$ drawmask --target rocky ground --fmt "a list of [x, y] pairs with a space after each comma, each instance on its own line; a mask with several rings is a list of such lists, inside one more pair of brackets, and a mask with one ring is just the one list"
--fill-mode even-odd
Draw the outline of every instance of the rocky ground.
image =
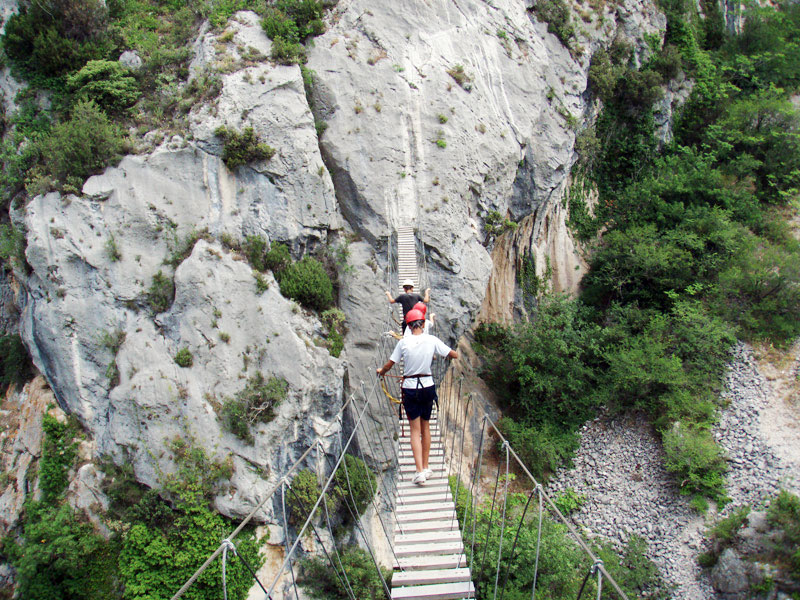
[[[695, 560], [702, 547], [707, 518], [701, 516], [689, 506], [688, 498], [679, 495], [677, 487], [663, 467], [663, 453], [657, 435], [643, 417], [628, 416], [621, 418], [601, 417], [585, 425], [573, 468], [562, 472], [548, 486], [552, 494], [569, 487], [586, 496], [586, 503], [572, 515], [573, 521], [595, 534], [619, 542], [625, 542], [632, 533], [647, 539], [650, 558], [657, 564], [674, 597], [684, 600], [705, 600], [715, 597], [714, 591]], [[777, 364], [762, 352], [760, 363], [750, 347], [742, 344], [736, 347], [727, 379], [725, 398], [728, 403], [714, 432], [716, 438], [729, 457], [728, 490], [732, 500], [722, 513], [744, 504], [756, 506], [782, 488], [797, 492], [800, 488], [800, 445], [796, 442], [800, 427], [800, 400], [797, 393], [797, 379], [800, 368], [800, 343]]]

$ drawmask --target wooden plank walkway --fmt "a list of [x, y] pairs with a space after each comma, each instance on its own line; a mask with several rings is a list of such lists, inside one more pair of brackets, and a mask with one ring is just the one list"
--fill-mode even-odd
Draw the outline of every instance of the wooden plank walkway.
[[[465, 555], [454, 504], [447, 479], [447, 471], [438, 423], [435, 416], [431, 421], [431, 450], [429, 464], [433, 474], [424, 485], [413, 484], [412, 479], [416, 470], [410, 444], [410, 434], [407, 422], [401, 424], [398, 483], [398, 496], [396, 500], [397, 520], [395, 527], [394, 548], [397, 561], [392, 581], [392, 600], [460, 600], [474, 597], [475, 592]], [[399, 283], [408, 278], [415, 282], [415, 290], [421, 293], [417, 268], [415, 239], [413, 228], [399, 228], [398, 233], [398, 271]]]

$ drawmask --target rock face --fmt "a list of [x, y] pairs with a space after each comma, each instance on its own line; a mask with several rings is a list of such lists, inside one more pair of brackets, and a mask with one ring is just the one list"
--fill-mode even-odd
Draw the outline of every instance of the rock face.
[[[329, 28], [309, 49], [308, 68], [314, 71], [311, 113], [299, 67], [268, 63], [271, 46], [254, 13], [240, 12], [229, 22], [227, 42], [205, 26], [196, 41], [191, 77], [220, 73], [221, 94], [190, 110], [185, 130], [148, 133], [143, 152], [86, 181], [80, 197], [52, 194], [36, 197], [12, 216], [27, 232], [27, 258], [33, 273], [20, 279], [21, 332], [37, 366], [50, 382], [61, 406], [76, 415], [95, 439], [97, 453], [133, 463], [137, 478], [152, 486], [176, 467], [166, 444], [175, 437], [191, 439], [220, 461], [232, 456], [234, 472], [229, 493], [216, 498], [219, 508], [229, 515], [242, 515], [325, 425], [340, 405], [344, 392], [373, 379], [381, 333], [391, 321], [382, 291], [393, 286], [388, 250], [396, 226], [413, 225], [424, 253], [423, 286], [433, 288], [433, 311], [441, 315], [437, 334], [453, 346], [480, 313], [509, 317], [515, 302], [515, 272], [523, 255], [534, 255], [537, 275], [544, 275], [549, 258], [558, 291], [575, 289], [582, 263], [565, 225], [566, 211], [561, 204], [573, 160], [576, 129], [593, 114], [585, 81], [591, 52], [619, 35], [632, 41], [639, 61], [647, 52], [643, 35], [663, 30], [666, 22], [651, 2], [634, 0], [603, 8], [602, 18], [590, 17], [570, 52], [520, 0], [434, 2], [342, 0], [329, 15]], [[330, 246], [346, 232], [351, 242], [340, 294], [349, 330], [341, 361], [313, 342], [325, 334], [318, 320], [282, 297], [269, 274], [270, 289], [259, 295], [249, 266], [220, 240], [241, 242], [249, 234], [287, 243], [296, 255]], [[256, 372], [287, 379], [290, 393], [272, 424], [258, 426], [255, 445], [248, 445], [222, 429], [217, 412], [222, 401], [241, 390]], [[230, 171], [221, 160], [222, 140], [214, 133], [219, 126], [239, 130], [249, 127], [276, 151], [274, 158]], [[175, 300], [167, 310], [153, 316], [147, 294], [157, 272], [174, 280]], [[516, 232], [496, 239], [485, 226], [495, 216], [521, 222]], [[194, 365], [181, 369], [173, 358], [182, 347], [191, 351]], [[181, 252], [192, 231], [204, 238]], [[327, 122], [327, 131], [318, 139], [314, 120]]]
[[16, 526], [28, 494], [36, 494], [38, 480], [35, 476], [35, 463], [41, 455], [42, 433], [42, 418], [55, 399], [43, 377], [37, 377], [18, 392], [11, 390], [5, 399], [0, 416], [2, 427], [0, 434], [0, 464], [4, 478], [0, 495], [0, 535], [6, 535]]

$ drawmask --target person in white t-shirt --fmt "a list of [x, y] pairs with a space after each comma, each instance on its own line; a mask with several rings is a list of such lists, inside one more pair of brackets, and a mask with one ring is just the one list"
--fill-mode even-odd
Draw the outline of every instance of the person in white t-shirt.
[[[423, 332], [426, 334], [430, 334], [432, 327], [434, 323], [435, 314], [432, 313], [429, 318], [427, 315], [427, 307], [424, 302], [419, 302], [412, 308], [419, 310], [423, 315], [425, 319], [425, 323]], [[402, 337], [407, 337], [413, 334], [412, 333], [411, 329], [407, 327]], [[399, 335], [395, 339], [402, 339]]]
[[432, 474], [429, 464], [431, 439], [429, 423], [434, 402], [437, 398], [434, 380], [431, 375], [431, 363], [435, 354], [454, 359], [458, 357], [457, 353], [435, 336], [424, 333], [425, 320], [422, 312], [413, 308], [406, 314], [406, 323], [412, 332], [411, 336], [405, 337], [398, 342], [390, 358], [383, 367], [377, 369], [377, 375], [382, 376], [402, 359], [404, 367], [403, 380], [401, 385], [404, 409], [409, 420], [412, 452], [414, 457], [416, 472], [412, 482], [421, 486]]

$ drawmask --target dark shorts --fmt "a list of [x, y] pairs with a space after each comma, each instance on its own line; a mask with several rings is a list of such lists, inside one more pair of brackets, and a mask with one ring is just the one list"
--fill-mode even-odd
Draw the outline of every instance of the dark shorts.
[[426, 388], [409, 389], [403, 388], [403, 405], [407, 416], [410, 421], [420, 417], [426, 421], [430, 421], [433, 404], [437, 399], [436, 389], [434, 385]]

